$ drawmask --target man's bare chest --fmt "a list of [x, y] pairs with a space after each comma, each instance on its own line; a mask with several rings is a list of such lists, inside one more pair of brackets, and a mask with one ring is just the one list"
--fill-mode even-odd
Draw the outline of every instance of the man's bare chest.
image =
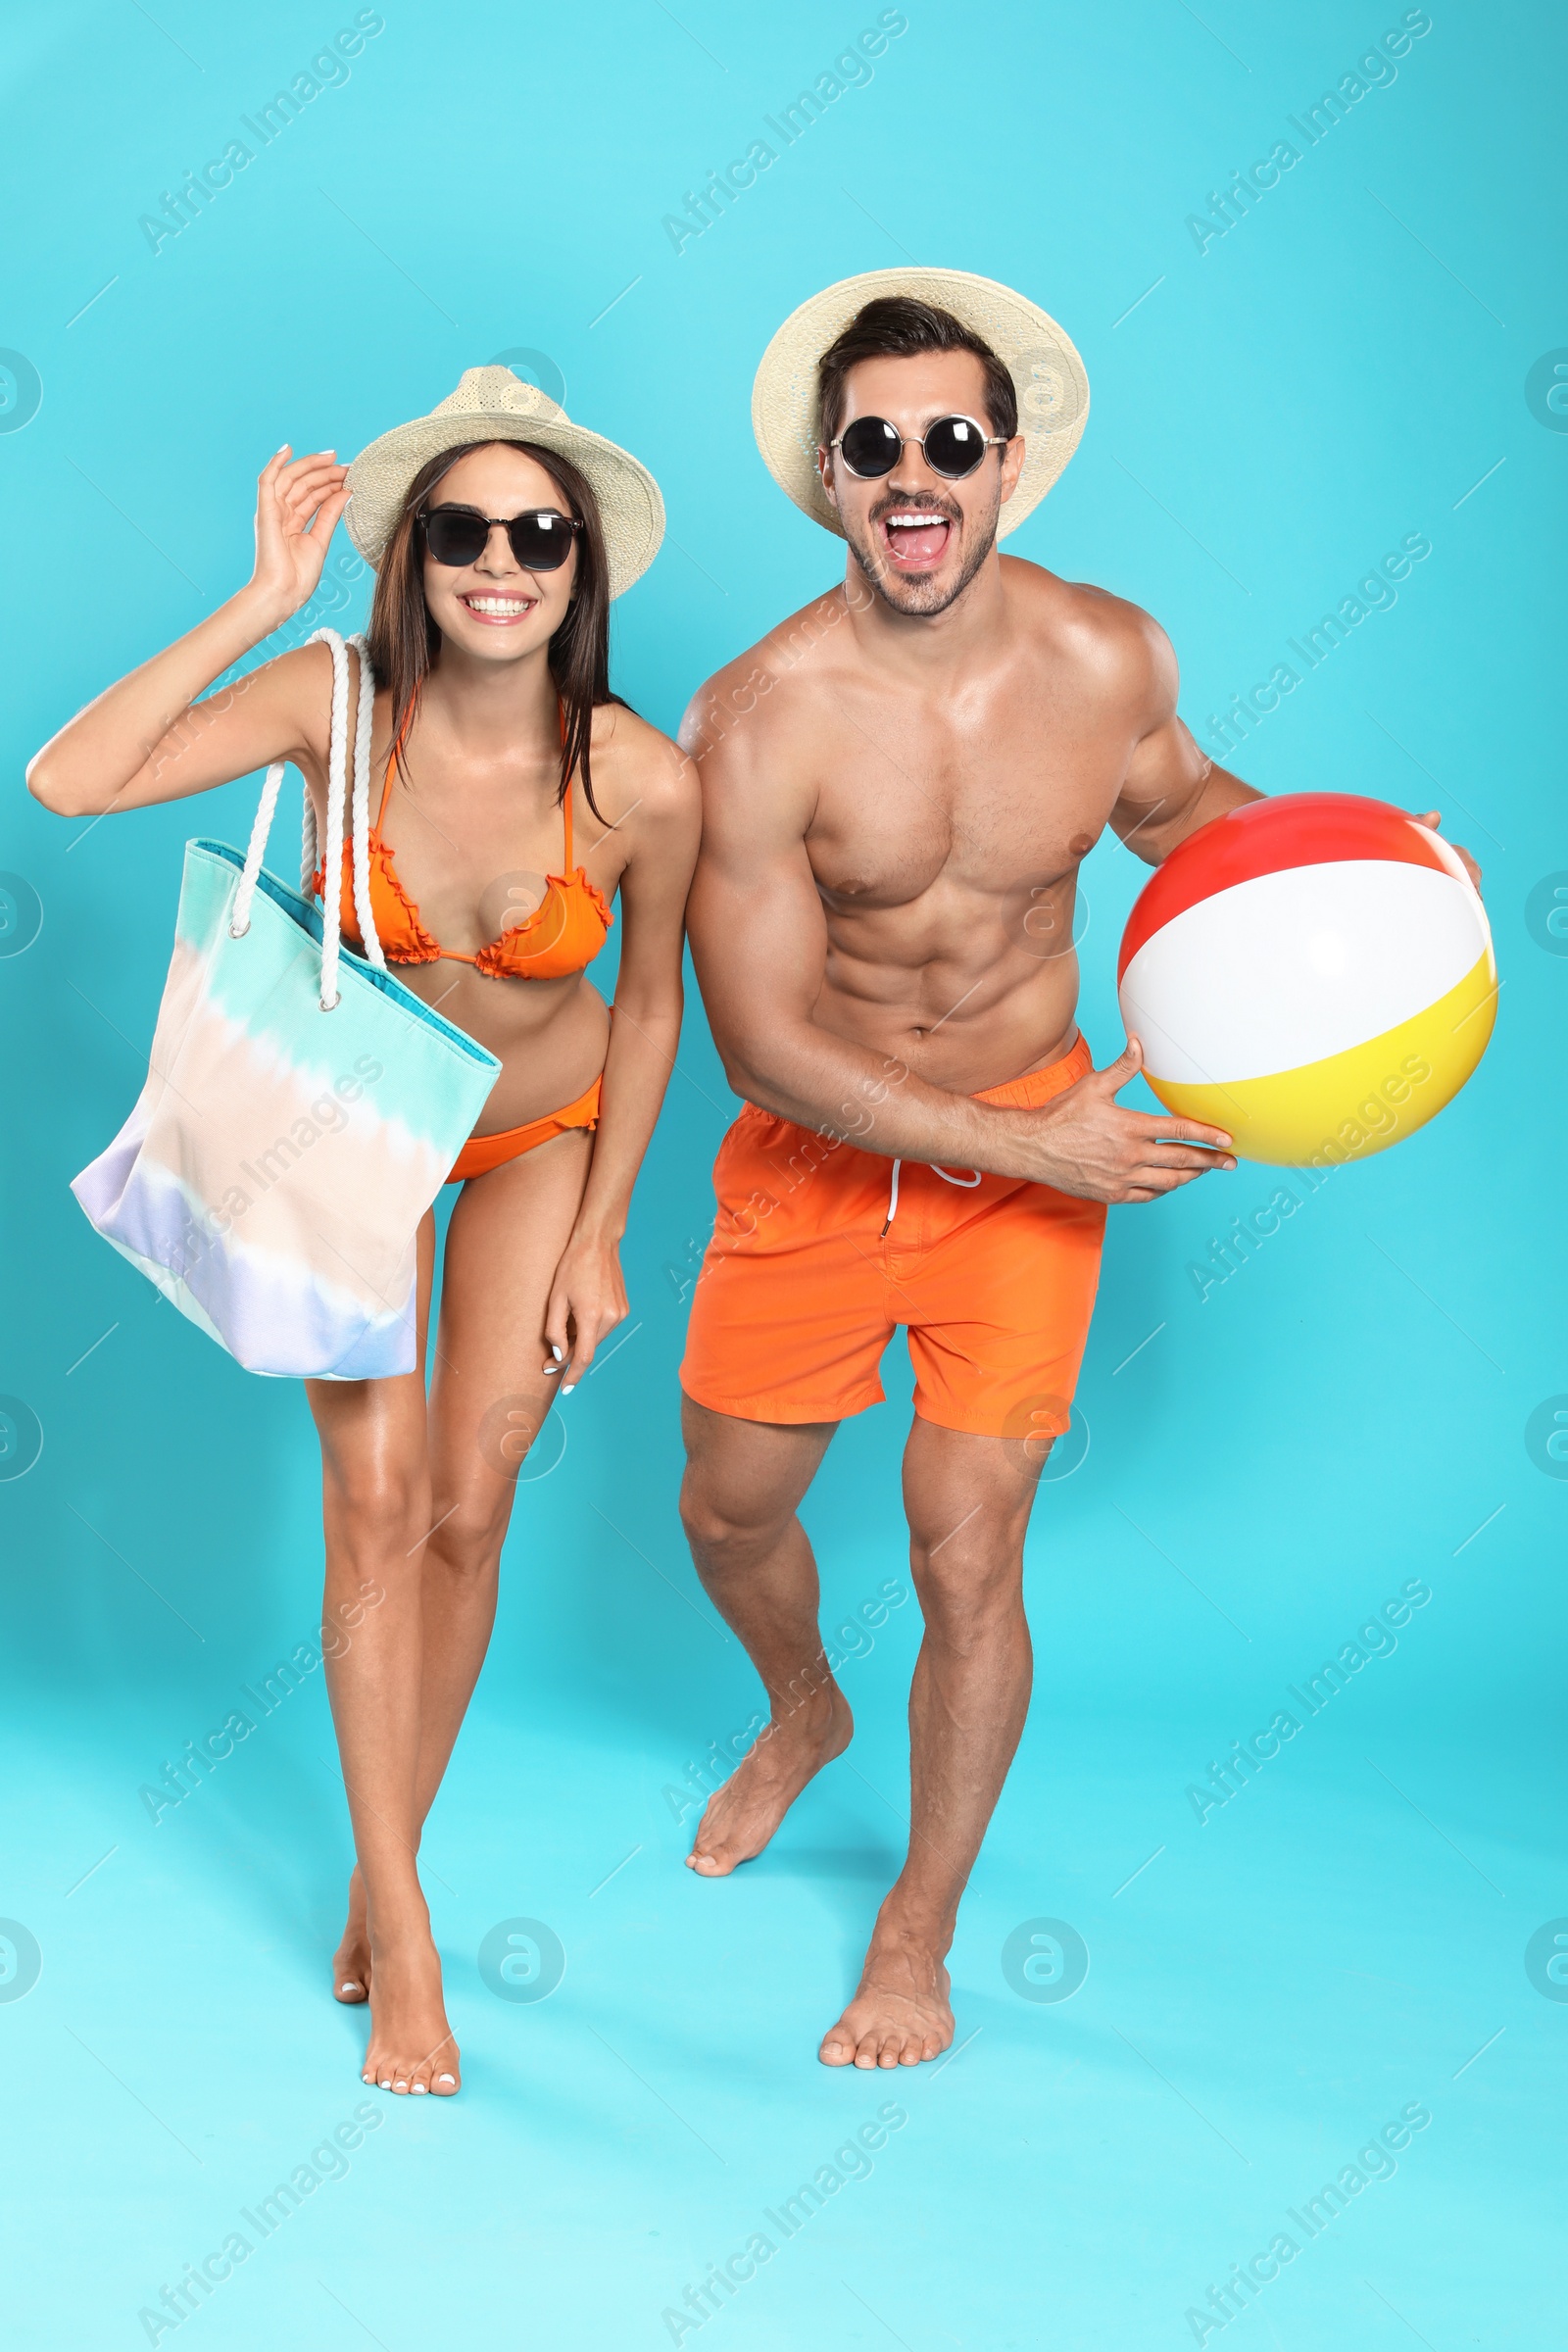
[[945, 883], [988, 896], [1004, 894], [1026, 875], [1035, 886], [1068, 878], [1092, 848], [1107, 820], [1126, 771], [1127, 740], [1108, 740], [1097, 727], [1058, 724], [992, 728], [982, 735], [922, 741], [912, 728], [906, 739], [879, 742], [848, 729], [819, 762], [815, 812], [806, 840], [813, 874], [828, 905], [888, 907], [906, 905]]

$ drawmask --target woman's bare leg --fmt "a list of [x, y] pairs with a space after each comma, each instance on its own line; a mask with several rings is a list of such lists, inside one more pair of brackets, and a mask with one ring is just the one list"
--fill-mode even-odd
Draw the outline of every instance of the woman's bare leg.
[[549, 1351], [542, 1332], [552, 1282], [581, 1203], [591, 1153], [591, 1137], [572, 1131], [465, 1186], [449, 1229], [442, 1293], [439, 1350], [428, 1403], [434, 1531], [424, 1551], [425, 1646], [416, 1801], [426, 1813], [440, 1785], [486, 1652], [495, 1614], [500, 1556], [524, 1457], [553, 1403], [558, 1383], [541, 1370]]
[[[554, 1381], [543, 1374], [543, 1320], [553, 1276], [580, 1205], [591, 1151], [588, 1136], [570, 1133], [465, 1186], [452, 1215], [444, 1262], [438, 1337], [427, 1416], [430, 1501], [420, 1561], [421, 1638], [417, 1754], [414, 1780], [415, 1841], [437, 1792], [487, 1649], [495, 1613], [500, 1554], [521, 1462], [553, 1400]], [[365, 1875], [357, 1866], [351, 1881], [349, 1918], [333, 1967], [338, 1998], [363, 2001], [372, 1979], [370, 1905]]]
[[460, 2074], [442, 2000], [440, 1969], [416, 1866], [419, 1822], [416, 1798], [422, 1665], [421, 1550], [431, 1520], [423, 1364], [434, 1244], [433, 1217], [425, 1217], [419, 1232], [418, 1343], [416, 1371], [395, 1379], [306, 1384], [321, 1446], [326, 1569], [323, 1619], [327, 1678], [358, 1859], [371, 1910], [372, 2026], [364, 2079], [410, 2090], [455, 2091]]

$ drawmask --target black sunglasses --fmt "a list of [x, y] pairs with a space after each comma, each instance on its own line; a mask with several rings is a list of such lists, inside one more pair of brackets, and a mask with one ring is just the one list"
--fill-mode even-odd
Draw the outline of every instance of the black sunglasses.
[[440, 564], [457, 567], [474, 564], [488, 544], [491, 529], [504, 529], [519, 567], [540, 573], [562, 567], [570, 553], [574, 535], [585, 527], [580, 520], [552, 510], [527, 511], [510, 517], [486, 517], [473, 509], [450, 504], [422, 513], [417, 518], [430, 557]]
[[1005, 447], [1005, 437], [989, 436], [975, 419], [955, 414], [935, 420], [920, 437], [904, 437], [885, 417], [865, 416], [855, 419], [829, 447], [840, 452], [848, 471], [860, 478], [878, 478], [892, 472], [908, 441], [921, 448], [928, 467], [944, 478], [956, 480], [967, 477], [981, 465], [987, 447]]

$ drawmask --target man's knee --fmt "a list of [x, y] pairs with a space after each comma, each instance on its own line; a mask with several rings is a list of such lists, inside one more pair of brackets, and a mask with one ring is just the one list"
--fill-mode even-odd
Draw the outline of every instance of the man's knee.
[[765, 1551], [780, 1532], [783, 1521], [775, 1521], [734, 1493], [728, 1481], [717, 1480], [701, 1460], [689, 1461], [682, 1482], [679, 1504], [681, 1521], [693, 1552], [699, 1560], [717, 1569], [742, 1568]]
[[966, 1521], [947, 1530], [910, 1524], [911, 1574], [927, 1628], [938, 1637], [957, 1641], [981, 1637], [994, 1623], [1021, 1606], [1023, 1526], [1010, 1511], [983, 1506]]

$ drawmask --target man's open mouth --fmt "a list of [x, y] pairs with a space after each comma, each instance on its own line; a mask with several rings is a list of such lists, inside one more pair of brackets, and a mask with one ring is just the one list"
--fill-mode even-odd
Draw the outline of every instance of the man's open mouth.
[[902, 571], [920, 571], [933, 569], [941, 563], [949, 543], [952, 524], [948, 515], [930, 508], [901, 507], [880, 517], [876, 527], [892, 568]]

